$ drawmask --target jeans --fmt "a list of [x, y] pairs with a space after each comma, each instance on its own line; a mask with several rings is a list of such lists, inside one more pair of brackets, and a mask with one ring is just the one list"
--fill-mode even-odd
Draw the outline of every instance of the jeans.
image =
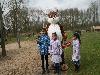
[[44, 63], [46, 59], [46, 70], [48, 70], [48, 65], [49, 67], [48, 62], [48, 55], [41, 55], [42, 65], [42, 69], [45, 70]]
[[55, 63], [55, 70], [57, 74], [58, 72], [58, 75], [60, 74], [60, 67], [61, 69], [60, 63]]
[[75, 71], [78, 71], [80, 67], [80, 61], [79, 60], [77, 61], [73, 61], [73, 63], [75, 67]]

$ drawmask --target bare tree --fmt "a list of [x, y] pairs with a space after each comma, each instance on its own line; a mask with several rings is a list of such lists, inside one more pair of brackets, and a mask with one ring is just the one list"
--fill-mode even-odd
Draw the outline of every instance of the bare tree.
[[[12, 20], [13, 30], [14, 31], [14, 35], [16, 38], [17, 39], [17, 43], [18, 43], [19, 48], [21, 48], [21, 45], [20, 45], [20, 32], [23, 26], [23, 22], [26, 21], [27, 18], [26, 19], [27, 15], [26, 16], [24, 16], [25, 14], [23, 12], [21, 8], [21, 6], [23, 2], [23, 0], [10, 0], [10, 2], [9, 2], [11, 5], [9, 7], [10, 8], [11, 12], [10, 12], [11, 20]], [[28, 12], [28, 11], [27, 12]], [[23, 14], [24, 14], [24, 15]], [[23, 20], [24, 19], [24, 20]]]
[[98, 21], [98, 8], [96, 0], [95, 2], [91, 2], [90, 7], [89, 8], [92, 16], [91, 16], [93, 24], [94, 24], [95, 26]]
[[1, 34], [0, 32], [1, 36], [1, 44], [2, 52], [2, 56], [6, 56], [5, 43], [5, 30], [3, 20], [2, 14], [3, 14], [1, 3], [0, 4], [0, 30]]

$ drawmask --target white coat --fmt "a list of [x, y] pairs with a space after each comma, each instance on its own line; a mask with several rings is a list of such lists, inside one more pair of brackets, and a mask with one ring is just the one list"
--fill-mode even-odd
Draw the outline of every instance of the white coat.
[[80, 44], [78, 39], [74, 40], [73, 40], [72, 44], [73, 48], [72, 60], [75, 61], [81, 60], [80, 59]]
[[51, 23], [49, 27], [47, 33], [48, 31], [48, 36], [49, 36], [51, 41], [52, 37], [52, 33], [55, 33], [55, 31], [57, 35], [59, 40], [62, 41], [62, 34], [60, 28], [60, 26], [56, 23], [59, 22], [59, 17], [55, 17], [53, 18], [48, 18], [48, 22]]
[[62, 61], [61, 57], [62, 51], [61, 44], [59, 40], [54, 40], [56, 41], [52, 40], [51, 39], [50, 44], [49, 52], [51, 55], [51, 61], [54, 63], [60, 63]]

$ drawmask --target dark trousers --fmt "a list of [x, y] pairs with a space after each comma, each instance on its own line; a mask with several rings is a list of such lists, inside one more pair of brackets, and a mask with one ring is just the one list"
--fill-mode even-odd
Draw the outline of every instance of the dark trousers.
[[61, 65], [65, 64], [64, 54], [64, 50], [61, 55], [62, 60]]
[[60, 63], [55, 63], [55, 72], [59, 74], [58, 75], [60, 74], [60, 67], [61, 69]]
[[80, 61], [79, 60], [77, 61], [73, 61], [73, 63], [75, 67], [75, 71], [78, 71], [80, 67]]
[[48, 70], [48, 65], [49, 67], [48, 62], [48, 55], [41, 55], [42, 65], [42, 69], [45, 70], [44, 63], [46, 59], [46, 70]]

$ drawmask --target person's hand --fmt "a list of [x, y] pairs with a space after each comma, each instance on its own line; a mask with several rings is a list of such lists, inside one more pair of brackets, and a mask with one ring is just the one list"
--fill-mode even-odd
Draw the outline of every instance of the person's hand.
[[62, 45], [63, 50], [66, 46], [67, 45]]
[[66, 45], [68, 48], [71, 44], [70, 40], [69, 43], [68, 41]]

